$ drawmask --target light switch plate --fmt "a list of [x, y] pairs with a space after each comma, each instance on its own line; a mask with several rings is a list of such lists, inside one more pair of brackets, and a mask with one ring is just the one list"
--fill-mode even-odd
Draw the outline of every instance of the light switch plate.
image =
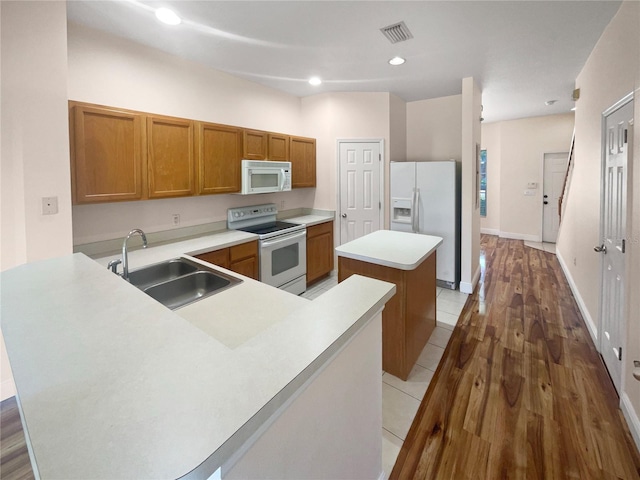
[[537, 182], [529, 182], [527, 185], [527, 189], [537, 189], [538, 187], [538, 186]]
[[524, 193], [525, 196], [535, 196], [535, 191], [529, 190], [525, 190]]
[[58, 197], [42, 197], [42, 215], [52, 215], [58, 213]]

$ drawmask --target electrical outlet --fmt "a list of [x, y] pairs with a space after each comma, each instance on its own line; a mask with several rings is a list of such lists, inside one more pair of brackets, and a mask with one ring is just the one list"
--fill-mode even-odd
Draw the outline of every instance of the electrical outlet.
[[174, 226], [178, 226], [180, 223], [180, 214], [173, 214], [172, 217]]
[[285, 208], [285, 200], [281, 200], [280, 203], [279, 209], [282, 210], [286, 209]]
[[58, 213], [58, 197], [42, 197], [42, 215], [52, 215]]

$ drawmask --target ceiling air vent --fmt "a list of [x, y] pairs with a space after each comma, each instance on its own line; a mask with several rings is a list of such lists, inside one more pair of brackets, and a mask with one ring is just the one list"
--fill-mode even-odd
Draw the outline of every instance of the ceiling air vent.
[[413, 36], [403, 21], [398, 23], [388, 26], [381, 28], [380, 30], [391, 43], [393, 44], [411, 39]]

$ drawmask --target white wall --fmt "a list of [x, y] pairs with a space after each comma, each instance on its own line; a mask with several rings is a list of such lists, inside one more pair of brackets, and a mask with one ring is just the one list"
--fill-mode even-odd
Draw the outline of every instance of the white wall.
[[461, 160], [462, 151], [461, 143], [462, 125], [462, 95], [455, 95], [445, 97], [409, 102], [406, 107], [407, 117], [407, 161], [435, 161], [451, 159]]
[[[543, 166], [544, 153], [569, 152], [574, 124], [574, 116], [571, 112], [564, 114], [529, 118], [482, 125], [482, 146], [487, 149], [487, 163], [488, 167], [487, 196], [488, 200], [487, 217], [481, 221], [482, 229], [491, 229], [495, 233], [508, 238], [515, 238], [533, 241], [541, 241], [543, 208], [542, 202]], [[534, 196], [524, 196], [529, 181], [539, 184]]]
[[[314, 208], [337, 210], [337, 176], [338, 170], [337, 139], [384, 139], [385, 179], [388, 185], [388, 177], [390, 150], [390, 93], [328, 93], [302, 98], [302, 110], [306, 131], [313, 131], [317, 140], [317, 176], [318, 182], [314, 204]], [[339, 238], [339, 225], [336, 225], [336, 238]], [[388, 204], [384, 211], [388, 211]], [[395, 105], [396, 112], [399, 107]], [[385, 223], [389, 221], [385, 217]]]
[[467, 293], [472, 293], [479, 278], [480, 272], [479, 258], [480, 252], [480, 209], [476, 197], [479, 186], [476, 172], [479, 167], [479, 158], [477, 158], [477, 148], [481, 143], [481, 125], [480, 120], [482, 109], [482, 96], [480, 88], [471, 76], [462, 80], [461, 137], [461, 159], [462, 163], [461, 196], [461, 268], [460, 291]]
[[500, 219], [501, 213], [500, 209], [501, 187], [501, 122], [495, 122], [493, 123], [483, 123], [481, 128], [482, 148], [486, 150], [487, 158], [486, 172], [487, 178], [487, 186], [486, 199], [487, 205], [485, 217], [480, 217], [481, 233], [485, 233], [495, 235], [499, 235], [500, 231]]
[[[1, 148], [1, 224], [0, 269], [4, 270], [24, 263], [71, 253], [72, 249], [67, 105], [66, 2], [21, 2], [1, 1], [0, 5], [1, 69], [1, 136], [3, 140]], [[3, 342], [1, 343], [0, 395], [2, 399], [12, 396], [15, 391]], [[43, 216], [41, 212], [41, 197], [58, 197], [59, 214]]]
[[407, 102], [396, 96], [390, 93], [389, 97], [390, 103], [390, 117], [389, 121], [390, 137], [389, 147], [390, 151], [390, 161], [406, 161], [407, 157]]
[[[312, 131], [302, 130], [300, 98], [244, 80], [156, 50], [88, 28], [70, 24], [68, 30], [68, 67], [69, 99], [161, 114], [298, 135], [314, 136]], [[171, 214], [178, 213], [181, 219], [180, 227], [225, 220], [227, 207], [267, 202], [285, 202], [284, 208], [313, 207], [314, 189], [301, 189], [281, 194], [265, 196], [211, 195], [173, 199], [77, 206], [73, 206], [73, 231], [74, 245], [124, 236], [134, 226], [152, 233], [173, 228]]]
[[[601, 258], [592, 250], [600, 242], [601, 152], [601, 132], [602, 112], [617, 101], [640, 86], [640, 45], [638, 33], [640, 29], [640, 3], [633, 1], [625, 1], [604, 32], [576, 80], [576, 87], [581, 89], [580, 99], [576, 102], [575, 123], [576, 132], [575, 161], [570, 187], [566, 200], [566, 206], [557, 244], [557, 249], [567, 275], [574, 285], [574, 293], [586, 321], [598, 337], [599, 323]], [[626, 323], [628, 352], [623, 359], [623, 383], [621, 397], [623, 408], [636, 441], [640, 447], [640, 382], [632, 379], [631, 372], [633, 359], [640, 359], [639, 333], [640, 305], [637, 298], [637, 286], [640, 282], [640, 235], [640, 205], [635, 194], [639, 185], [638, 172], [638, 145], [640, 141], [639, 129], [635, 126], [633, 139], [635, 156], [630, 172], [632, 182], [628, 231], [627, 284], [631, 290], [627, 296], [627, 306]], [[637, 120], [638, 106], [636, 102], [635, 111]]]

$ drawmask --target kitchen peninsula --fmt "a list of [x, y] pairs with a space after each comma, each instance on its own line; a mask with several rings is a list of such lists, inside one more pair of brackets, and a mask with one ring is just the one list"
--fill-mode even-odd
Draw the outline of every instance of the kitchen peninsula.
[[[208, 266], [243, 279], [239, 284], [173, 312], [84, 254], [77, 254], [26, 264], [1, 273], [2, 329], [15, 380], [24, 429], [36, 478], [94, 479], [229, 478], [265, 477], [296, 478], [312, 475], [325, 478], [380, 477], [381, 470], [381, 389], [379, 367], [381, 360], [381, 310], [395, 291], [395, 286], [357, 275], [311, 302], [220, 267]], [[131, 252], [132, 268], [167, 259], [176, 253], [173, 245]], [[225, 242], [245, 240], [233, 232], [222, 234]], [[188, 244], [190, 248], [211, 248], [202, 239]]]
[[338, 279], [340, 283], [356, 273], [396, 284], [396, 294], [387, 304], [382, 316], [383, 370], [403, 380], [407, 378], [436, 324], [436, 249], [443, 241], [442, 237], [385, 230], [379, 230], [344, 244], [336, 248], [338, 259]]

